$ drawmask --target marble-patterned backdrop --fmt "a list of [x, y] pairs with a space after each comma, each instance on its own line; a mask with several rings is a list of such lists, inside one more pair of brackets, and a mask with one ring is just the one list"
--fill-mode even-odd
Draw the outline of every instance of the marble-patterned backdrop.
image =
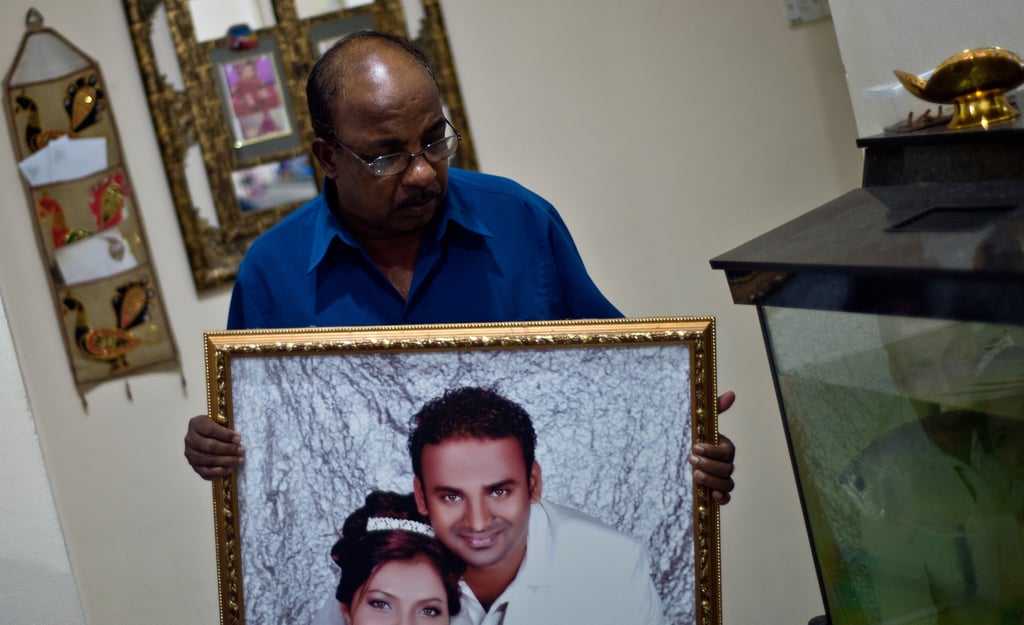
[[335, 589], [338, 573], [328, 555], [346, 516], [375, 488], [407, 492], [412, 490], [412, 471], [406, 448], [410, 417], [427, 401], [448, 389], [467, 385], [493, 387], [531, 413], [538, 436], [537, 458], [544, 472], [544, 498], [583, 510], [646, 543], [651, 556], [654, 579], [664, 601], [668, 623], [692, 623], [695, 617], [691, 475], [686, 459], [691, 445], [689, 347], [685, 345], [629, 345], [612, 347], [410, 351], [313, 356], [300, 354], [232, 359], [231, 369], [233, 416], [248, 452], [238, 483], [246, 622], [306, 624]]

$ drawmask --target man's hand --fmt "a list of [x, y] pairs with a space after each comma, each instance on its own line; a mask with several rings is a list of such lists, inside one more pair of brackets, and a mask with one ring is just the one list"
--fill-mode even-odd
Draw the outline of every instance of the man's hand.
[[[696, 484], [710, 488], [714, 501], [720, 504], [727, 504], [731, 498], [730, 494], [735, 485], [732, 476], [734, 470], [735, 446], [729, 438], [719, 432], [719, 443], [715, 445], [708, 443], [699, 443], [693, 446], [693, 453], [688, 460], [693, 468], [693, 479]], [[727, 391], [717, 398], [719, 415], [729, 409], [735, 400], [735, 394], [731, 391]]]
[[218, 424], [206, 415], [198, 415], [189, 421], [188, 431], [184, 439], [185, 450], [184, 455], [195, 472], [205, 479], [210, 480], [231, 475], [235, 470], [244, 464], [245, 456], [245, 448], [240, 443], [240, 436], [232, 430]]

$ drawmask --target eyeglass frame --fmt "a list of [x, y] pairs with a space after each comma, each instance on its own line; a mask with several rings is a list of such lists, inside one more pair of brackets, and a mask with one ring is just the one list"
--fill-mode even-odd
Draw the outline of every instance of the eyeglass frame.
[[[419, 152], [397, 152], [386, 154], [367, 160], [340, 141], [336, 134], [332, 133], [329, 138], [331, 143], [344, 150], [368, 169], [373, 176], [384, 177], [399, 175], [407, 171], [415, 158], [421, 156], [430, 164], [435, 164], [451, 157], [457, 152], [458, 146], [462, 139], [462, 135], [448, 119], [444, 117], [444, 123], [454, 131], [455, 135], [447, 135], [425, 146]], [[436, 146], [453, 138], [457, 141], [451, 153], [434, 161], [427, 155], [427, 151]], [[405, 157], [405, 164], [399, 170], [387, 173], [380, 172], [376, 164], [383, 160], [396, 157]]]

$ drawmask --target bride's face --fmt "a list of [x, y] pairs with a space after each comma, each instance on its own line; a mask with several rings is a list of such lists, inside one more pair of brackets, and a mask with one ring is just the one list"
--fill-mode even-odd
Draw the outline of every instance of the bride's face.
[[397, 560], [388, 562], [379, 567], [354, 594], [351, 605], [341, 605], [347, 625], [449, 625], [450, 621], [445, 590], [440, 576], [436, 570], [426, 559], [420, 557], [412, 560]]

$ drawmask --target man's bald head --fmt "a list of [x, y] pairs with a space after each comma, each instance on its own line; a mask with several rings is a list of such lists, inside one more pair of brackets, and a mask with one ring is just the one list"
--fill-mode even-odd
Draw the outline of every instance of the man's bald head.
[[395, 53], [408, 58], [408, 62], [422, 69], [437, 87], [437, 77], [424, 52], [407, 39], [391, 34], [367, 30], [350, 34], [339, 41], [318, 59], [307, 81], [307, 101], [315, 136], [334, 142], [337, 134], [334, 106], [344, 92], [347, 77], [366, 77], [372, 70], [372, 65], [385, 55], [394, 58]]

